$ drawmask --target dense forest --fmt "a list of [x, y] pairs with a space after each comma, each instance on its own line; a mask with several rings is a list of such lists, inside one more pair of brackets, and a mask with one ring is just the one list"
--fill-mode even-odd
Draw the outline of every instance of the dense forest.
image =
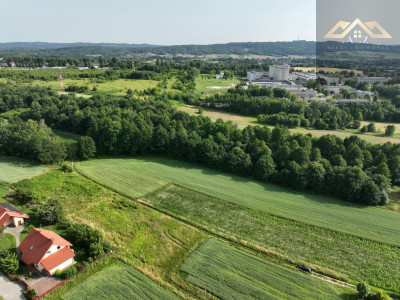
[[191, 116], [187, 113], [176, 111], [165, 97], [153, 95], [144, 101], [128, 95], [123, 97], [96, 95], [89, 99], [77, 98], [73, 95], [58, 95], [49, 89], [0, 84], [0, 111], [2, 119], [0, 126], [0, 150], [2, 154], [10, 154], [37, 159], [43, 162], [58, 162], [68, 155], [62, 147], [46, 147], [47, 152], [45, 161], [41, 155], [40, 141], [54, 141], [54, 137], [47, 127], [57, 128], [84, 136], [84, 140], [80, 142], [80, 157], [87, 159], [93, 156], [95, 152], [101, 155], [131, 155], [160, 154], [199, 163], [214, 168], [255, 178], [263, 181], [277, 183], [297, 190], [307, 190], [369, 205], [384, 204], [388, 202], [387, 194], [392, 184], [400, 184], [400, 146], [389, 143], [382, 145], [373, 145], [355, 136], [343, 140], [336, 136], [328, 135], [314, 139], [310, 135], [292, 134], [284, 127], [277, 126], [273, 131], [266, 127], [250, 126], [241, 130], [231, 123], [220, 121], [214, 122], [204, 116]]

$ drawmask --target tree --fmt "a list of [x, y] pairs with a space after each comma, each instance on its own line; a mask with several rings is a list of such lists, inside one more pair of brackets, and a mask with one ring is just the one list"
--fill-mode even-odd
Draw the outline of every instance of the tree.
[[376, 123], [373, 122], [369, 123], [367, 127], [369, 133], [370, 132], [376, 132], [375, 124]]
[[395, 130], [396, 129], [394, 125], [388, 125], [385, 130], [385, 135], [388, 136], [392, 136], [394, 134]]
[[358, 294], [361, 299], [367, 299], [371, 291], [369, 287], [364, 283], [358, 283], [357, 286], [357, 290]]
[[398, 155], [393, 157], [387, 162], [392, 176], [392, 180], [393, 184], [400, 184], [400, 155]]
[[390, 171], [388, 165], [384, 162], [380, 163], [373, 171], [374, 174], [379, 174], [384, 176], [390, 179], [391, 177]]
[[325, 174], [326, 172], [324, 168], [320, 163], [316, 162], [311, 162], [308, 166], [306, 170], [306, 174], [308, 185], [308, 187], [315, 191], [320, 192], [322, 192], [324, 187]]
[[269, 180], [271, 175], [275, 172], [275, 164], [271, 156], [272, 155], [263, 155], [257, 162], [255, 165], [255, 170], [254, 170], [256, 178], [266, 181], [268, 181]]
[[356, 144], [351, 144], [348, 149], [347, 152], [347, 161], [350, 166], [361, 166], [363, 165], [363, 161], [364, 159], [362, 151], [358, 145]]
[[19, 268], [19, 262], [17, 256], [15, 252], [9, 252], [5, 253], [2, 253], [2, 255], [0, 258], [0, 268], [6, 272], [7, 273], [15, 274]]
[[87, 136], [83, 136], [85, 137], [81, 137], [78, 144], [78, 153], [81, 158], [85, 160], [86, 160], [90, 159], [94, 157], [96, 152], [96, 146], [94, 141], [91, 137]]

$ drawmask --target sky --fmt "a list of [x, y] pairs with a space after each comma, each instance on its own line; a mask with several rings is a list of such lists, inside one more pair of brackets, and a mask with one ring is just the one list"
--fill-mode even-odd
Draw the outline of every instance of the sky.
[[258, 42], [304, 40], [315, 40], [316, 13], [315, 0], [202, 0], [198, 1], [180, 0], [71, 0], [64, 1], [46, 0], [0, 0], [1, 13], [0, 22], [0, 43], [13, 42], [99, 42], [166, 45], [226, 43], [231, 42]]

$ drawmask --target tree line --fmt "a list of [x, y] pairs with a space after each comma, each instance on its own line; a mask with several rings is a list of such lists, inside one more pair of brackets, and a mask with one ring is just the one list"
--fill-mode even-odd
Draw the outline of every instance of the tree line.
[[[41, 93], [48, 93], [47, 97], [32, 98], [27, 87], [14, 87], [16, 95], [21, 98], [18, 106], [28, 109], [25, 115], [20, 113], [21, 122], [39, 122], [43, 119], [51, 128], [58, 128], [84, 136], [90, 136], [94, 143], [97, 153], [101, 155], [130, 155], [161, 154], [198, 163], [217, 169], [255, 178], [267, 182], [271, 182], [299, 190], [306, 190], [321, 194], [332, 196], [348, 201], [372, 205], [389, 203], [387, 195], [392, 185], [400, 183], [400, 145], [388, 143], [381, 145], [373, 145], [355, 136], [344, 139], [330, 135], [314, 138], [310, 135], [292, 134], [284, 127], [277, 126], [272, 130], [266, 127], [250, 126], [241, 130], [231, 123], [220, 120], [214, 122], [205, 116], [192, 116], [174, 109], [167, 98], [152, 96], [145, 101], [136, 99], [127, 95], [123, 97], [114, 96], [96, 95], [89, 99], [77, 98], [73, 95], [57, 95], [44, 88]], [[0, 84], [0, 91], [7, 87]]]

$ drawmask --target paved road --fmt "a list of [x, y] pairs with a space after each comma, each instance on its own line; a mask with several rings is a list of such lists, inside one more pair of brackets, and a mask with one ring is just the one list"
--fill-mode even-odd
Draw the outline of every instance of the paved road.
[[5, 229], [3, 232], [6, 233], [10, 234], [14, 236], [16, 240], [16, 246], [17, 248], [20, 244], [20, 235], [22, 231], [24, 228], [24, 226], [20, 226], [18, 227], [13, 227]]
[[25, 291], [25, 289], [23, 285], [17, 282], [13, 282], [8, 279], [4, 274], [0, 273], [0, 294], [4, 299], [5, 300], [26, 300], [26, 298], [22, 295], [21, 291]]

